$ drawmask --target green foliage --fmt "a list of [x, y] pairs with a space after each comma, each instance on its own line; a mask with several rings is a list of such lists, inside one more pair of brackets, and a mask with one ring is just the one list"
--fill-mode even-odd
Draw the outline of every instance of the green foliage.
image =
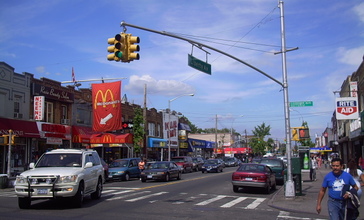
[[145, 133], [143, 124], [144, 122], [144, 121], [141, 108], [134, 108], [135, 115], [133, 121], [133, 125], [134, 141], [133, 139], [134, 147], [134, 153], [139, 154], [143, 145], [143, 141]]
[[250, 145], [252, 148], [254, 153], [256, 153], [265, 154], [265, 150], [266, 146], [270, 146], [269, 145], [272, 141], [275, 142], [272, 139], [267, 141], [264, 140], [265, 137], [269, 135], [270, 135], [270, 126], [266, 126], [264, 122], [259, 126], [255, 127], [255, 129], [251, 131], [253, 133], [255, 137], [251, 139]]

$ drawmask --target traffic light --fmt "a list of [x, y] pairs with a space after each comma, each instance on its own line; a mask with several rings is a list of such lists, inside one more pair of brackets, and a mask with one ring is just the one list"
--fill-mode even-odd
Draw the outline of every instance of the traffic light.
[[292, 140], [295, 141], [299, 141], [299, 136], [296, 128], [293, 128], [292, 131]]
[[8, 145], [8, 141], [9, 137], [8, 135], [2, 135], [4, 136], [0, 136], [0, 145]]
[[139, 60], [140, 57], [138, 53], [135, 53], [135, 51], [140, 51], [140, 49], [139, 45], [136, 45], [136, 43], [140, 43], [140, 38], [135, 36], [132, 36], [132, 34], [126, 34], [126, 38], [127, 54], [127, 62], [129, 62], [135, 60]]
[[126, 38], [126, 34], [124, 33], [120, 33], [122, 34], [116, 34], [114, 38], [109, 38], [108, 40], [108, 44], [112, 45], [107, 48], [107, 51], [111, 53], [111, 54], [108, 55], [107, 58], [109, 61], [120, 61], [127, 62], [128, 57], [127, 53]]
[[309, 129], [307, 128], [300, 128], [299, 131], [299, 138], [302, 139], [306, 139], [310, 138], [309, 131]]

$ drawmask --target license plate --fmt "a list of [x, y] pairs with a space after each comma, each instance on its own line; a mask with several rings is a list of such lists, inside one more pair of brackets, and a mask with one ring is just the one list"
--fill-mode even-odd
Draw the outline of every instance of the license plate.
[[112, 178], [112, 175], [110, 175], [107, 177]]
[[208, 168], [207, 167], [207, 171], [210, 171], [212, 169]]
[[152, 178], [154, 176], [150, 175], [147, 175], [147, 178]]
[[250, 178], [245, 178], [245, 180], [252, 181], [254, 179]]
[[38, 195], [43, 195], [48, 194], [48, 190], [46, 189], [38, 189], [37, 192]]

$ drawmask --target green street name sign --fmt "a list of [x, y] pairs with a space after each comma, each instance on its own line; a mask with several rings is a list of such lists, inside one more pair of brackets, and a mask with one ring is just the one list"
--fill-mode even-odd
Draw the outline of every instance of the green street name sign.
[[290, 107], [302, 107], [313, 106], [313, 101], [301, 101], [297, 102], [290, 102]]
[[208, 74], [211, 75], [211, 65], [192, 56], [193, 55], [188, 54], [188, 65], [191, 67], [196, 69], [200, 71]]

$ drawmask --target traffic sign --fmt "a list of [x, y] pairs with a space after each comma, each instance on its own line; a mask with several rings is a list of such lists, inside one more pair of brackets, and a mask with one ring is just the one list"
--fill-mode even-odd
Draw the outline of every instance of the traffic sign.
[[302, 107], [313, 106], [313, 101], [301, 101], [297, 102], [290, 102], [290, 107]]
[[189, 54], [188, 55], [188, 65], [200, 71], [208, 74], [211, 75], [211, 65], [196, 58]]

